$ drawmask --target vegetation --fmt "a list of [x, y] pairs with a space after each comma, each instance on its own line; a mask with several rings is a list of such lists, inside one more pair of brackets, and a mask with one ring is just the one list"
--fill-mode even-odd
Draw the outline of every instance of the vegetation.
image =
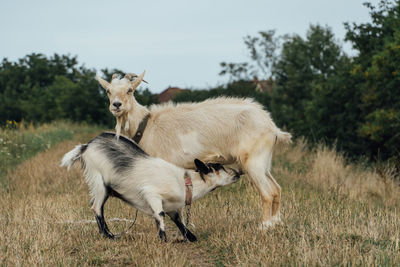
[[[295, 34], [275, 37], [275, 31], [264, 31], [254, 36], [245, 36], [244, 41], [250, 56], [250, 62], [236, 63], [221, 63], [221, 75], [228, 75], [232, 82], [225, 87], [213, 89], [207, 92], [188, 91], [177, 97], [177, 101], [199, 100], [218, 95], [252, 96], [265, 105], [279, 126], [284, 126], [298, 137], [303, 136], [313, 142], [325, 142], [330, 145], [334, 144], [339, 151], [345, 151], [347, 155], [356, 158], [361, 156], [376, 160], [384, 160], [389, 159], [399, 164], [400, 154], [400, 93], [400, 2], [382, 0], [377, 7], [367, 4], [373, 22], [360, 24], [344, 23], [347, 31], [346, 39], [357, 53], [353, 58], [345, 54], [329, 27], [323, 27], [319, 25], [311, 25], [305, 38]], [[254, 75], [261, 79], [273, 81], [273, 90], [267, 95], [254, 92], [255, 84], [246, 81], [253, 80]], [[242, 91], [234, 89], [242, 85]]]
[[[108, 100], [106, 94], [94, 78], [97, 71], [78, 65], [77, 57], [56, 54], [48, 59], [42, 54], [33, 53], [15, 62], [10, 62], [5, 58], [0, 64], [0, 97], [2, 105], [0, 107], [0, 125], [8, 120], [20, 122], [22, 120], [40, 123], [64, 119], [76, 122], [84, 122], [95, 124], [113, 126], [114, 119], [108, 110]], [[146, 89], [135, 92], [136, 97], [146, 105], [154, 102], [154, 98], [150, 97], [151, 93]], [[110, 79], [113, 73], [123, 73], [119, 70], [112, 70], [102, 69], [103, 76]]]
[[[250, 62], [236, 63], [221, 62], [221, 75], [228, 75], [231, 81], [226, 85], [207, 90], [187, 90], [176, 96], [175, 101], [199, 101], [220, 95], [250, 97], [255, 98], [268, 109], [279, 126], [285, 127], [297, 137], [305, 136], [311, 142], [317, 143], [322, 141], [337, 148], [353, 158], [366, 157], [373, 160], [390, 160], [400, 166], [400, 93], [400, 1], [381, 0], [377, 7], [365, 3], [370, 12], [372, 22], [357, 24], [344, 23], [347, 31], [346, 40], [350, 42], [357, 53], [354, 57], [346, 55], [329, 27], [311, 25], [305, 38], [296, 34], [277, 36], [273, 30], [259, 32], [256, 36], [245, 36], [244, 42], [249, 52]], [[4, 58], [0, 65], [0, 124], [9, 120], [18, 122], [22, 120], [42, 123], [62, 119], [112, 126], [115, 122], [107, 108], [108, 100], [103, 90], [94, 78], [96, 71], [79, 65], [76, 57], [55, 55], [49, 58], [39, 54], [31, 54], [13, 63]], [[148, 89], [135, 91], [135, 96], [141, 104], [148, 105], [157, 102], [157, 98]], [[265, 93], [255, 91], [256, 86], [252, 81], [254, 76], [271, 82], [272, 89]], [[122, 71], [104, 69], [101, 74], [110, 80], [112, 73], [122, 73]]]
[[[259, 230], [260, 214], [259, 195], [245, 176], [235, 185], [219, 189], [193, 204], [190, 227], [199, 238], [199, 243], [182, 243], [180, 234], [169, 218], [166, 223], [169, 242], [165, 244], [158, 239], [154, 222], [151, 218], [140, 213], [135, 227], [125, 235], [114, 241], [101, 237], [89, 205], [89, 197], [79, 164], [69, 172], [59, 166], [62, 155], [79, 143], [88, 141], [94, 135], [78, 131], [72, 140], [65, 141], [37, 154], [8, 173], [9, 189], [0, 199], [0, 229], [4, 232], [0, 236], [0, 265], [113, 265], [218, 266], [230, 265], [252, 266], [309, 265], [354, 265], [369, 266], [396, 265], [400, 260], [400, 219], [397, 208], [400, 203], [400, 187], [388, 165], [373, 169], [364, 164], [346, 164], [342, 155], [323, 145], [310, 150], [302, 139], [288, 149], [277, 148], [274, 160], [273, 174], [282, 186], [282, 214], [283, 224], [266, 231]], [[135, 210], [115, 198], [106, 203], [106, 218], [112, 231], [116, 233], [126, 229], [130, 222], [123, 219], [133, 219]]]
[[43, 124], [35, 128], [32, 124], [26, 125], [23, 123], [18, 123], [14, 121], [7, 121], [7, 124], [2, 128], [0, 128], [0, 191], [7, 188], [7, 172], [11, 170], [16, 166], [41, 151], [49, 149], [59, 142], [72, 138], [76, 132], [87, 133], [92, 133], [100, 129], [82, 124], [77, 124], [62, 122], [54, 122], [50, 124]]

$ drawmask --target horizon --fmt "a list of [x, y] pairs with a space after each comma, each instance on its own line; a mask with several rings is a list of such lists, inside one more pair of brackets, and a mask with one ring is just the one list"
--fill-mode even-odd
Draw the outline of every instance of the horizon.
[[[75, 0], [67, 3], [56, 3], [48, 0], [42, 1], [40, 5], [26, 1], [2, 3], [0, 20], [4, 26], [0, 28], [0, 32], [5, 41], [0, 44], [0, 57], [13, 61], [32, 53], [41, 53], [48, 57], [55, 53], [66, 55], [77, 56], [79, 64], [91, 69], [95, 69], [99, 74], [101, 69], [118, 69], [139, 74], [146, 69], [146, 80], [150, 83], [146, 87], [153, 93], [159, 93], [171, 86], [186, 89], [208, 89], [228, 82], [228, 77], [219, 76], [221, 62], [244, 62], [250, 60], [242, 37], [255, 34], [260, 31], [275, 29], [277, 35], [296, 34], [304, 37], [311, 24], [317, 24], [330, 27], [346, 53], [353, 54], [350, 44], [343, 42], [345, 31], [343, 22], [351, 22], [361, 23], [370, 21], [368, 9], [361, 4], [365, 1], [355, 1], [349, 2], [342, 0], [334, 2], [313, 0], [302, 3], [292, 0], [277, 3], [270, 1], [237, 2], [233, 5], [227, 1], [203, 1], [199, 3], [189, 3], [179, 0], [166, 3], [161, 1], [146, 3], [135, 1], [119, 1], [121, 8], [115, 7], [104, 1], [97, 2], [91, 1], [82, 3]], [[375, 6], [379, 1], [371, 1]]]

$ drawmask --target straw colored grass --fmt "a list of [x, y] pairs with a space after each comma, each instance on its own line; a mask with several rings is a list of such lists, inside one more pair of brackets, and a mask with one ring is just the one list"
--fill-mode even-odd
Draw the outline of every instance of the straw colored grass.
[[42, 124], [36, 127], [35, 128], [31, 122], [28, 126], [23, 122], [20, 123], [8, 121], [5, 126], [0, 127], [0, 190], [8, 187], [7, 172], [14, 167], [36, 154], [37, 152], [46, 150], [50, 148], [55, 144], [65, 140], [73, 138], [75, 132], [97, 132], [100, 130], [96, 127], [80, 124], [64, 122], [55, 122]]
[[[273, 174], [282, 186], [282, 214], [283, 224], [266, 231], [259, 230], [260, 214], [260, 202], [258, 194], [245, 176], [235, 185], [217, 190], [193, 204], [190, 227], [200, 240], [195, 243], [180, 243], [181, 238], [172, 222], [167, 219], [167, 230], [168, 244], [159, 241], [153, 220], [139, 212], [137, 224], [130, 233], [115, 241], [104, 239], [99, 235], [96, 224], [81, 220], [93, 220], [94, 216], [89, 209], [89, 196], [78, 165], [69, 172], [58, 166], [62, 155], [78, 143], [88, 141], [92, 135], [80, 134], [72, 140], [63, 142], [19, 165], [8, 177], [10, 190], [0, 198], [0, 264], [5, 265], [85, 265], [196, 266], [235, 265], [241, 266], [302, 265], [394, 265], [400, 262], [400, 244], [399, 187], [388, 168], [384, 177], [373, 169], [346, 163], [342, 156], [323, 146], [310, 150], [301, 142], [286, 150], [278, 149], [273, 165]], [[134, 209], [116, 199], [112, 199], [105, 206], [106, 219], [115, 218], [133, 219], [135, 213]], [[114, 221], [109, 223], [113, 232], [120, 232], [128, 226], [128, 222]]]

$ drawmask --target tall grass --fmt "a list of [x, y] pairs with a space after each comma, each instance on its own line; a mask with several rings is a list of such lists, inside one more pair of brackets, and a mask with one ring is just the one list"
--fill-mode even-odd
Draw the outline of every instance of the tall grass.
[[55, 144], [64, 140], [70, 139], [78, 132], [88, 132], [99, 131], [99, 129], [86, 125], [62, 122], [55, 122], [34, 127], [32, 123], [26, 126], [24, 123], [19, 123], [8, 121], [6, 125], [0, 128], [0, 187], [6, 188], [7, 184], [6, 175], [8, 171], [22, 162], [36, 154], [37, 152], [49, 149]]
[[344, 156], [333, 149], [323, 145], [319, 145], [310, 149], [304, 140], [300, 139], [291, 149], [281, 151], [277, 156], [281, 164], [277, 165], [278, 170], [288, 175], [295, 174], [295, 178], [316, 188], [362, 201], [371, 200], [375, 203], [383, 203], [386, 205], [391, 205], [400, 202], [399, 187], [399, 181], [396, 175], [395, 166], [383, 163], [377, 164], [372, 164], [367, 162], [349, 163]]
[[[19, 165], [8, 176], [10, 182], [9, 189], [0, 200], [0, 265], [103, 265], [174, 266], [286, 266], [297, 265], [308, 266], [357, 265], [366, 266], [397, 265], [400, 261], [400, 218], [398, 208], [400, 204], [400, 189], [388, 166], [383, 172], [367, 165], [347, 164], [343, 156], [322, 145], [311, 150], [301, 141], [287, 149], [278, 148], [274, 158], [273, 174], [282, 186], [282, 214], [283, 224], [268, 230], [259, 230], [261, 204], [258, 194], [245, 176], [233, 186], [222, 188], [193, 203], [190, 227], [200, 240], [194, 244], [177, 242], [181, 239], [172, 221], [166, 220], [169, 243], [159, 242], [152, 218], [139, 213], [137, 225], [130, 233], [115, 241], [106, 240], [99, 235], [96, 224], [83, 221], [95, 219], [89, 208], [89, 195], [78, 165], [69, 172], [59, 167], [60, 157], [78, 143], [88, 141], [92, 135], [86, 134], [56, 145]], [[134, 216], [135, 210], [118, 200], [112, 198], [105, 207], [106, 220], [115, 217], [128, 219]], [[109, 223], [112, 231], [118, 232], [124, 229], [129, 223], [115, 221]]]

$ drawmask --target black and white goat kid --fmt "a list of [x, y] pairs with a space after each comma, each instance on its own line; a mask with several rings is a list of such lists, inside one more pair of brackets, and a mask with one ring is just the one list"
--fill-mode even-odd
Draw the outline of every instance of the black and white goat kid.
[[192, 199], [196, 200], [218, 187], [235, 183], [239, 178], [239, 174], [236, 170], [229, 168], [225, 169], [221, 164], [206, 164], [196, 159], [195, 163], [197, 171], [181, 168], [162, 159], [149, 156], [131, 140], [122, 136], [117, 140], [114, 133], [102, 133], [86, 144], [76, 146], [74, 149], [64, 155], [61, 165], [70, 168], [73, 163], [80, 159], [83, 167], [85, 179], [88, 185], [91, 198], [92, 209], [95, 214], [100, 233], [109, 238], [114, 238], [104, 219], [104, 205], [110, 195], [121, 199], [144, 213], [154, 217], [160, 238], [166, 241], [165, 226], [164, 221], [165, 213], [174, 221], [181, 233], [187, 237], [190, 242], [198, 240], [185, 226], [178, 211], [185, 206], [185, 198], [186, 194], [185, 177], [190, 177], [193, 185]]

